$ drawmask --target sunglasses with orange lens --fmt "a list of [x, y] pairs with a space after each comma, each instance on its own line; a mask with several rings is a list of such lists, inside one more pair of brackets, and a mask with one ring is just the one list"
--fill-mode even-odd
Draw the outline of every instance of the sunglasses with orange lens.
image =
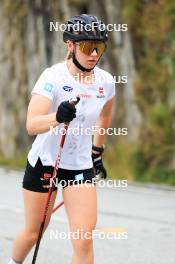
[[106, 48], [106, 43], [105, 43], [101, 41], [80, 41], [76, 43], [79, 45], [80, 51], [89, 56], [91, 55], [94, 50], [95, 49], [97, 53], [98, 56], [101, 56], [104, 52]]

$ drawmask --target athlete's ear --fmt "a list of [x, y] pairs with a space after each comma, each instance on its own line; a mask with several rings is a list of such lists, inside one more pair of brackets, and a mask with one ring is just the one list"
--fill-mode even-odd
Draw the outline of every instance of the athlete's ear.
[[74, 48], [74, 43], [71, 41], [69, 40], [66, 42], [68, 51], [73, 52]]

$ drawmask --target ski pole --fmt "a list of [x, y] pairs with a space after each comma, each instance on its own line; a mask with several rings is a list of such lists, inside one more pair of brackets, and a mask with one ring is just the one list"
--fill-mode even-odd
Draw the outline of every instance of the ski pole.
[[52, 214], [64, 204], [64, 201], [60, 202], [52, 211]]
[[[43, 216], [41, 220], [41, 223], [38, 236], [37, 242], [35, 247], [34, 256], [33, 254], [32, 264], [35, 264], [36, 262], [37, 255], [38, 253], [39, 247], [41, 240], [43, 232], [46, 219], [48, 210], [50, 203], [50, 199], [52, 194], [53, 188], [53, 181], [52, 179], [52, 183], [49, 189], [49, 190], [45, 206]], [[61, 157], [61, 153], [64, 145], [66, 135], [69, 124], [65, 124], [64, 126], [65, 132], [62, 136], [61, 138], [58, 155], [56, 160], [53, 173], [51, 178], [53, 179], [56, 177], [57, 173], [57, 169], [58, 169]], [[69, 102], [74, 105], [75, 105], [79, 102], [80, 98], [78, 97], [75, 98], [77, 99], [71, 99]], [[62, 202], [61, 206], [63, 204]]]

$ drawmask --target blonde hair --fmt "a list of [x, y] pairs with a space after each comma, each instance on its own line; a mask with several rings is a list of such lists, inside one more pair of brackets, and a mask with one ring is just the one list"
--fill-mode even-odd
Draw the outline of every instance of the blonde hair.
[[70, 51], [68, 51], [66, 55], [64, 60], [68, 60], [72, 58], [72, 52]]

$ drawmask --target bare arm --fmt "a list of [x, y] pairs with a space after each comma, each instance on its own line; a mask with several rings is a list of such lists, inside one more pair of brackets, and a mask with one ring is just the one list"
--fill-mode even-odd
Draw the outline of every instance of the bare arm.
[[41, 95], [35, 94], [34, 94], [31, 99], [29, 103], [27, 115], [26, 128], [29, 135], [35, 135], [49, 131], [50, 127], [50, 126], [55, 127], [60, 124], [56, 121], [56, 113], [54, 113], [48, 114], [51, 107], [52, 101], [49, 99]]
[[[114, 100], [114, 96], [112, 99], [107, 102], [104, 106], [96, 123], [97, 129], [98, 131], [98, 128], [104, 128], [106, 130], [110, 126], [112, 118], [112, 109]], [[93, 144], [98, 147], [99, 147], [103, 145], [105, 140], [106, 134], [106, 133], [103, 135], [101, 135], [97, 132], [94, 133]]]

